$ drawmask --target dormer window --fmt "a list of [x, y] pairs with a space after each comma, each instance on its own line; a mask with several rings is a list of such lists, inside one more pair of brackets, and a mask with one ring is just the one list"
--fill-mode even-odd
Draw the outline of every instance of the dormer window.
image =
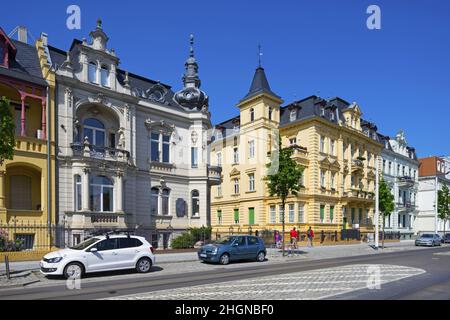
[[250, 108], [250, 122], [253, 122], [255, 119], [255, 115], [253, 107], [251, 110]]
[[98, 84], [97, 77], [97, 67], [96, 63], [92, 62], [90, 64], [89, 62], [88, 73], [89, 82], [93, 83]]
[[321, 116], [324, 117], [325, 115], [325, 109], [323, 108], [321, 108]]
[[297, 110], [293, 109], [290, 111], [290, 121], [292, 122], [296, 120], [297, 116]]
[[4, 43], [2, 42], [0, 42], [0, 65], [5, 65], [5, 59], [6, 61], [5, 56], [6, 56], [5, 54], [5, 50]]
[[335, 119], [335, 117], [334, 112], [331, 112], [330, 117], [331, 121], [334, 121]]
[[101, 85], [105, 87], [110, 87], [110, 83], [109, 70], [107, 66], [105, 65], [104, 64], [101, 68], [101, 73], [100, 71], [101, 79]]

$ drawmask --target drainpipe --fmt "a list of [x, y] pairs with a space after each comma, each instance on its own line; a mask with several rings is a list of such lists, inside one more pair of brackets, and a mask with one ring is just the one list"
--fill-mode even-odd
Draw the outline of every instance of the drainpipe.
[[[50, 99], [49, 95], [50, 95], [49, 89], [47, 86], [46, 99], [46, 104], [47, 108], [46, 112], [47, 122], [46, 134], [47, 142], [47, 220], [50, 240], [51, 240], [52, 204], [52, 180], [51, 151], [51, 139], [52, 135], [51, 126], [52, 125], [51, 120], [51, 110]], [[49, 244], [51, 248], [51, 241]]]

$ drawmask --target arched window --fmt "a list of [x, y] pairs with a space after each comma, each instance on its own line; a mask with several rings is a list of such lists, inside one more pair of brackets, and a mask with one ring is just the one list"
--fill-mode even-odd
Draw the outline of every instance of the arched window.
[[164, 189], [162, 192], [161, 196], [162, 198], [162, 215], [169, 215], [169, 200], [170, 192], [168, 189]]
[[105, 145], [105, 133], [106, 135], [105, 127], [102, 122], [94, 118], [87, 118], [83, 123], [84, 128], [83, 133], [83, 140], [86, 136], [87, 137], [89, 142], [90, 143], [95, 146], [102, 147], [106, 146]]
[[75, 191], [74, 204], [75, 211], [81, 211], [82, 209], [82, 185], [81, 176], [79, 175], [75, 175]]
[[93, 62], [91, 62], [90, 64], [89, 62], [88, 72], [88, 76], [89, 82], [97, 84], [98, 83], [97, 76], [97, 64]]
[[250, 109], [250, 120], [252, 123], [255, 119], [254, 109], [252, 109], [254, 108]]
[[159, 197], [159, 189], [157, 188], [152, 188], [151, 191], [151, 214], [154, 215], [159, 215], [158, 199]]
[[108, 68], [106, 65], [103, 65], [101, 68], [100, 74], [101, 76], [101, 85], [105, 87], [109, 87], [110, 85], [109, 69]]
[[199, 216], [199, 192], [198, 190], [194, 190], [193, 192], [192, 190], [192, 216], [197, 217]]
[[114, 205], [113, 207], [114, 199], [114, 187], [113, 183], [109, 178], [102, 176], [94, 176], [90, 178], [90, 207], [91, 211], [100, 212], [110, 212], [114, 211]]

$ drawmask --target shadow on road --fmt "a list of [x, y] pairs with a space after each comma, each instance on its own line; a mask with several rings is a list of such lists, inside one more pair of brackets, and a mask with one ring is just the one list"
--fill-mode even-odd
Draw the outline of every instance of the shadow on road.
[[[138, 275], [146, 275], [144, 274], [138, 273], [133, 269], [129, 270], [125, 270], [111, 271], [103, 272], [89, 273], [84, 275], [83, 277], [84, 279], [99, 278], [99, 279], [104, 278], [115, 276], [124, 275], [129, 275], [133, 274]], [[153, 266], [151, 270], [152, 271], [147, 274], [163, 271], [164, 269], [158, 266]], [[54, 280], [64, 280], [64, 276], [47, 276], [47, 279]]]

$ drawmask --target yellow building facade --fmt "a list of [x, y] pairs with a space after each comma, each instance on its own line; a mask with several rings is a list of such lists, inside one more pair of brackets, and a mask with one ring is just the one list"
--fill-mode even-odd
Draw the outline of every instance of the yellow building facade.
[[[375, 199], [376, 160], [380, 158], [383, 146], [379, 139], [376, 126], [361, 119], [362, 113], [360, 107], [355, 103], [351, 104], [340, 98], [326, 100], [313, 96], [281, 107], [282, 99], [271, 91], [264, 70], [260, 66], [256, 71], [249, 94], [238, 105], [240, 116], [220, 124], [215, 129], [215, 139], [211, 145], [211, 162], [222, 167], [222, 185], [212, 188], [211, 194], [212, 202], [211, 212], [213, 233], [220, 235], [235, 233], [251, 233], [277, 230], [281, 231], [283, 210], [280, 199], [269, 195], [264, 179], [276, 166], [271, 157], [277, 146], [277, 135], [281, 135], [283, 148], [290, 147], [294, 149], [293, 158], [305, 169], [301, 183], [303, 186], [297, 196], [287, 198], [285, 215], [286, 231], [295, 227], [305, 234], [310, 225], [317, 235], [323, 231], [327, 233], [340, 232], [344, 229], [358, 229], [362, 234], [373, 232], [373, 222]], [[272, 160], [272, 167], [268, 167]]]
[[55, 222], [55, 161], [54, 110], [54, 91], [48, 85], [47, 80], [52, 80], [48, 75], [48, 66], [42, 57], [43, 53], [40, 47], [40, 41], [33, 45], [9, 39], [0, 27], [0, 44], [3, 48], [2, 52], [8, 56], [0, 56], [0, 86], [0, 96], [6, 97], [10, 102], [10, 110], [14, 117], [16, 146], [13, 159], [5, 161], [0, 167], [0, 227], [9, 234], [10, 240], [22, 240], [25, 249], [48, 248], [53, 240], [47, 226]]

